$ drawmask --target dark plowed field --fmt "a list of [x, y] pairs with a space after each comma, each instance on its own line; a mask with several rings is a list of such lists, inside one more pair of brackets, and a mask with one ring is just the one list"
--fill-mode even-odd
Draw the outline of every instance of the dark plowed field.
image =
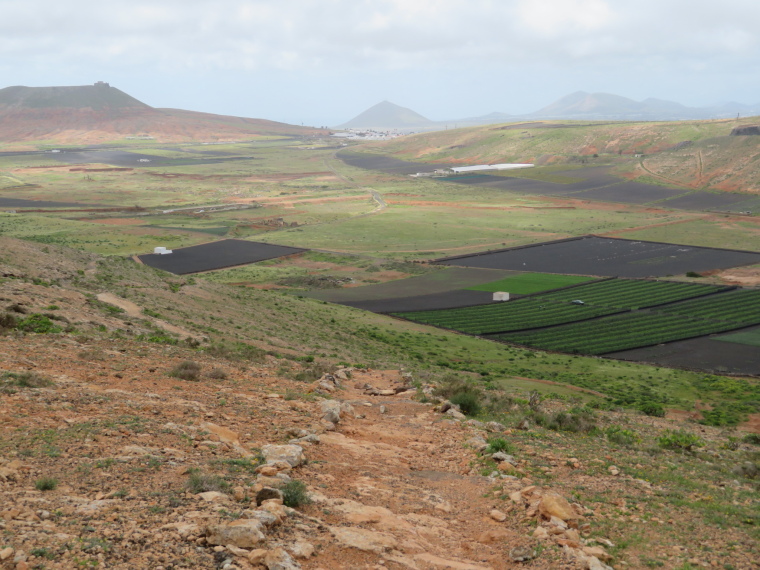
[[341, 304], [377, 313], [382, 313], [446, 309], [494, 303], [492, 299], [493, 294], [489, 292], [465, 290], [455, 290], [446, 292], [398, 298], [379, 300], [353, 301], [342, 301]]
[[707, 192], [694, 192], [689, 194], [669, 199], [659, 204], [666, 208], [694, 210], [726, 210], [732, 205], [746, 200], [747, 196], [745, 195], [727, 193], [719, 194]]
[[101, 206], [103, 205], [71, 202], [64, 202], [37, 200], [31, 200], [11, 198], [0, 198], [0, 208], [16, 209], [21, 208], [89, 208]]
[[715, 340], [711, 337], [703, 337], [694, 339], [607, 354], [605, 357], [622, 360], [649, 363], [659, 366], [685, 368], [701, 370], [717, 374], [760, 375], [760, 350], [752, 346]]
[[[123, 151], [63, 151], [50, 156], [61, 162], [72, 164], [90, 164], [95, 163], [126, 167], [141, 167], [146, 168], [159, 166], [163, 167], [222, 163], [232, 161], [251, 160], [251, 157], [203, 158], [196, 159], [191, 157], [178, 159]], [[139, 162], [143, 160], [148, 162]]]
[[[566, 196], [570, 198], [641, 205], [654, 203], [661, 206], [678, 210], [709, 210], [739, 212], [760, 212], [760, 199], [741, 194], [727, 192], [723, 194], [706, 191], [692, 191], [686, 188], [675, 188], [625, 181], [609, 174], [611, 166], [593, 166], [586, 168], [556, 172], [561, 175], [579, 179], [576, 183], [564, 184], [521, 178], [519, 172], [510, 175], [481, 173], [433, 179], [460, 184], [484, 186], [522, 194], [550, 196]], [[407, 175], [457, 165], [409, 162], [386, 156], [343, 152], [338, 155], [343, 161], [352, 166], [400, 175]]]
[[631, 204], [644, 204], [658, 201], [673, 197], [685, 193], [684, 189], [676, 189], [638, 183], [636, 182], [624, 182], [601, 188], [594, 189], [577, 193], [572, 197], [583, 199], [587, 199], [599, 201], [617, 202]]
[[169, 255], [151, 254], [139, 256], [140, 260], [146, 265], [176, 274], [181, 275], [213, 270], [252, 263], [302, 252], [307, 250], [297, 248], [233, 239], [228, 239], [175, 250]]
[[454, 258], [446, 258], [436, 261], [445, 265], [552, 273], [640, 278], [645, 277], [658, 277], [682, 274], [691, 271], [697, 272], [760, 263], [760, 253], [698, 247], [587, 236], [579, 238]]

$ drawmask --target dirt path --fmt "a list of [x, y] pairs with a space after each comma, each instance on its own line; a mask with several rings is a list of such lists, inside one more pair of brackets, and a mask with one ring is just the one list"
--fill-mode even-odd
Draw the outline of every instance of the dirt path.
[[203, 340], [204, 337], [198, 335], [185, 329], [172, 324], [160, 319], [149, 316], [143, 313], [143, 309], [134, 303], [110, 293], [100, 293], [96, 295], [98, 300], [118, 307], [124, 310], [127, 315], [131, 317], [139, 318], [151, 321], [154, 325], [168, 332], [178, 335], [182, 338], [191, 338], [197, 340]]

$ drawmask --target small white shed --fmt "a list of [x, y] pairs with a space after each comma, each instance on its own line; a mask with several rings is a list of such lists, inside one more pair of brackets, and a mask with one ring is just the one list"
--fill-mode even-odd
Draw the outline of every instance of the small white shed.
[[508, 301], [510, 300], [510, 296], [509, 292], [494, 292], [493, 295], [493, 301]]
[[159, 255], [171, 254], [174, 250], [170, 250], [165, 247], [161, 246], [158, 246], [154, 248], [154, 254], [161, 254]]

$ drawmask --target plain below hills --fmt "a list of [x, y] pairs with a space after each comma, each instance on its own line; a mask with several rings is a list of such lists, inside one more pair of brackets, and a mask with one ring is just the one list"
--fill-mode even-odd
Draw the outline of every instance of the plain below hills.
[[92, 85], [55, 87], [31, 87], [17, 86], [0, 89], [0, 144], [40, 141], [57, 144], [95, 144], [130, 138], [167, 142], [242, 140], [264, 137], [299, 136], [325, 133], [320, 130], [260, 119], [234, 117], [174, 109], [156, 109], [103, 82]]

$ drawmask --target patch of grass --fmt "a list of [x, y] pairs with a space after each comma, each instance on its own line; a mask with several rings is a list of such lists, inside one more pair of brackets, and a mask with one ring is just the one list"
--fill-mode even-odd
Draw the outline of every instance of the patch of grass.
[[286, 507], [297, 508], [306, 505], [311, 504], [312, 500], [308, 494], [306, 489], [306, 485], [301, 481], [291, 480], [281, 489], [283, 496], [283, 502]]
[[616, 425], [608, 427], [604, 432], [608, 440], [614, 443], [627, 446], [631, 446], [635, 445], [641, 441], [641, 439], [635, 431], [622, 428]]
[[206, 373], [206, 376], [212, 379], [223, 380], [227, 379], [228, 377], [227, 373], [223, 370], [219, 368], [214, 368]]
[[679, 429], [680, 430], [666, 430], [658, 439], [658, 444], [661, 448], [681, 451], [691, 451], [694, 447], [699, 447], [703, 445], [701, 438], [687, 431]]
[[188, 381], [199, 381], [201, 374], [201, 365], [193, 361], [183, 361], [169, 372], [169, 376]]
[[50, 477], [44, 477], [35, 481], [35, 488], [40, 491], [50, 491], [55, 489], [58, 485], [58, 480], [54, 478]]
[[512, 454], [515, 452], [514, 447], [511, 443], [506, 440], [502, 438], [492, 438], [488, 440], [488, 446], [483, 453], [487, 454], [491, 454], [501, 452], [508, 454]]
[[37, 388], [50, 387], [55, 383], [47, 377], [36, 372], [32, 371], [12, 372], [8, 371], [0, 374], [0, 391], [11, 387], [18, 388]]
[[262, 455], [258, 455], [250, 458], [235, 458], [219, 460], [216, 463], [225, 467], [231, 473], [245, 473], [254, 474], [257, 468], [264, 463], [264, 459]]
[[204, 473], [198, 470], [193, 470], [189, 473], [189, 477], [186, 486], [189, 491], [194, 494], [211, 491], [223, 492], [224, 493], [228, 492], [230, 485], [225, 479], [217, 475]]
[[41, 314], [34, 313], [18, 321], [15, 328], [21, 331], [42, 334], [60, 333], [63, 329], [52, 321], [49, 317]]
[[588, 433], [596, 431], [596, 420], [593, 412], [590, 408], [584, 407], [579, 408], [574, 408], [568, 411], [564, 411], [548, 414], [540, 412], [532, 412], [528, 417], [533, 420], [536, 424], [551, 430], [560, 431], [565, 431], [575, 433]]
[[266, 359], [266, 351], [255, 346], [240, 342], [223, 342], [221, 343], [216, 343], [204, 349], [207, 354], [219, 358], [235, 361], [247, 361], [255, 363], [263, 363]]

